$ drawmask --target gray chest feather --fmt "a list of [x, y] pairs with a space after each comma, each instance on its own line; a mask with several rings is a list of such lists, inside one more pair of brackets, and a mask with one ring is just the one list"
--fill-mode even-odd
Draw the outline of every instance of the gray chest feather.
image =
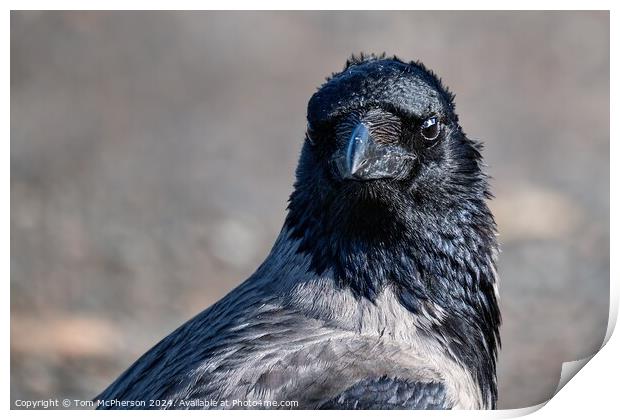
[[388, 292], [376, 303], [360, 303], [344, 291], [328, 288], [320, 282], [296, 286], [282, 297], [264, 299], [265, 284], [257, 282], [244, 285], [214, 306], [188, 322], [157, 345], [140, 359], [100, 397], [106, 399], [117, 398], [129, 400], [159, 399], [173, 401], [177, 408], [189, 408], [203, 400], [297, 401], [299, 408], [328, 407], [348, 394], [355, 395], [356, 385], [375, 378], [397, 379], [412, 384], [426, 386], [442, 385], [446, 408], [482, 408], [479, 391], [468, 373], [447, 354], [440, 344], [418, 336], [417, 319], [396, 304]]
[[[482, 401], [479, 387], [469, 372], [448, 353], [446, 344], [419, 332], [429, 330], [429, 323], [441, 321], [441, 307], [422, 308], [422, 314], [414, 315], [401, 306], [388, 288], [373, 302], [357, 298], [347, 289], [335, 287], [333, 279], [311, 277], [305, 260], [290, 247], [284, 247], [286, 251], [273, 254], [257, 273], [223, 299], [176, 330], [143, 356], [97, 398], [133, 400], [160, 399], [174, 402], [176, 408], [192, 408], [192, 403], [207, 400], [254, 400], [269, 401], [292, 400], [299, 402], [298, 408], [340, 407], [356, 406], [360, 401], [351, 401], [352, 396], [384, 395], [387, 401], [426, 401], [432, 407], [441, 396], [443, 408], [485, 408], [489, 403]], [[378, 400], [371, 396], [367, 406], [375, 406]], [[424, 310], [434, 313], [435, 317], [425, 316]]]

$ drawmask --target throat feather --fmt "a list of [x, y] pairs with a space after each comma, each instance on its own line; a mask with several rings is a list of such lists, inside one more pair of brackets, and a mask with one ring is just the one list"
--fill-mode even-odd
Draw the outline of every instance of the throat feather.
[[449, 217], [413, 211], [395, 213], [393, 208], [389, 209], [374, 204], [369, 214], [370, 205], [352, 210], [322, 208], [314, 203], [305, 205], [302, 213], [292, 200], [285, 226], [290, 236], [299, 245], [296, 252], [306, 255], [310, 262], [309, 268], [319, 277], [329, 272], [337, 288], [350, 290], [356, 298], [378, 305], [378, 297], [387, 290], [392, 293], [398, 304], [420, 319], [419, 333], [442, 342], [456, 361], [468, 369], [479, 384], [484, 398], [494, 404], [497, 393], [495, 375], [500, 318], [495, 289], [496, 278], [495, 263], [496, 247], [494, 222], [486, 206], [477, 214], [462, 214], [477, 207], [469, 206]]

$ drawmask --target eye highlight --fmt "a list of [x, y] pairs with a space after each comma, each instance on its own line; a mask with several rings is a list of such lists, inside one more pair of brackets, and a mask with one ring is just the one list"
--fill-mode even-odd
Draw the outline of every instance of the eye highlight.
[[427, 140], [434, 140], [438, 137], [440, 130], [440, 124], [439, 120], [437, 116], [433, 116], [425, 120], [422, 124], [420, 130], [422, 136]]

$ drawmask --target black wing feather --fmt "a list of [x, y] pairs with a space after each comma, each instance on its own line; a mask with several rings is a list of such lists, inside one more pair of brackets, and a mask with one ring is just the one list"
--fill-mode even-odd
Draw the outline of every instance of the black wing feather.
[[357, 383], [334, 398], [321, 405], [320, 409], [358, 409], [362, 410], [377, 409], [422, 409], [426, 410], [439, 409], [449, 409], [446, 397], [446, 390], [443, 383], [410, 381], [398, 378], [385, 377], [366, 379]]

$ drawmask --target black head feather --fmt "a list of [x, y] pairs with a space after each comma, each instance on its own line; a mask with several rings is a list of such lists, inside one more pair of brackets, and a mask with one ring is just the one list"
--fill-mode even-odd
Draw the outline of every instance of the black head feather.
[[[443, 342], [457, 360], [468, 368], [480, 384], [484, 398], [494, 406], [496, 400], [495, 363], [500, 318], [495, 291], [495, 261], [497, 250], [494, 219], [486, 204], [489, 195], [487, 178], [482, 169], [481, 145], [467, 138], [460, 127], [454, 105], [454, 98], [438, 77], [419, 62], [405, 62], [395, 57], [360, 55], [349, 59], [343, 71], [332, 75], [313, 96], [308, 105], [308, 131], [299, 162], [294, 192], [291, 196], [285, 227], [301, 242], [300, 252], [310, 255], [313, 269], [318, 274], [331, 273], [340, 287], [349, 288], [361, 299], [373, 301], [384, 288], [393, 288], [403, 306], [414, 313], [436, 318], [425, 333]], [[355, 124], [365, 120], [380, 144], [396, 144], [413, 157], [396, 177], [361, 181], [342, 178], [337, 165]], [[437, 137], [428, 142], [421, 131], [429, 118], [436, 118], [439, 124]]]

